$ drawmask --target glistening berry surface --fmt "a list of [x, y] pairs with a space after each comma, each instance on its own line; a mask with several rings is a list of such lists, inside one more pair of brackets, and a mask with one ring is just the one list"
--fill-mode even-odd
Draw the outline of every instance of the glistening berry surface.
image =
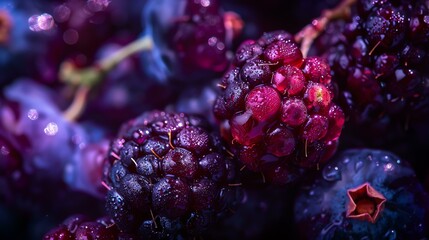
[[240, 191], [239, 183], [236, 177], [236, 168], [232, 158], [228, 155], [215, 131], [211, 131], [207, 122], [202, 118], [196, 115], [189, 115], [182, 113], [159, 111], [154, 110], [142, 114], [136, 118], [124, 123], [117, 137], [111, 143], [105, 175], [109, 190], [106, 199], [106, 209], [117, 225], [122, 231], [152, 238], [170, 238], [200, 236], [223, 215], [227, 215], [232, 210], [226, 206], [231, 206], [241, 200], [227, 197], [233, 192]]
[[345, 119], [342, 110], [333, 101], [334, 96], [332, 91], [330, 69], [328, 64], [324, 59], [316, 57], [304, 58], [300, 50], [289, 33], [283, 31], [267, 32], [258, 39], [245, 41], [238, 47], [234, 61], [218, 85], [221, 90], [213, 106], [213, 111], [220, 125], [223, 136], [232, 150], [246, 167], [254, 171], [259, 171], [266, 175], [269, 181], [285, 184], [289, 181], [288, 175], [293, 174], [296, 167], [314, 168], [325, 163], [335, 152]]

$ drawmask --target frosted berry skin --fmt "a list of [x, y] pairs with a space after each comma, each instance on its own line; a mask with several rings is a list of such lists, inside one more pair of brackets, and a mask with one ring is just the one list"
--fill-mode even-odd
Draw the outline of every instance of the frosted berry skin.
[[353, 146], [364, 146], [387, 149], [407, 156], [411, 154], [398, 152], [397, 139], [414, 134], [418, 138], [423, 128], [421, 123], [427, 122], [428, 118], [429, 101], [428, 96], [429, 89], [427, 84], [428, 76], [429, 25], [428, 18], [429, 9], [425, 1], [374, 1], [360, 0], [353, 5], [350, 18], [332, 21], [327, 27], [325, 32], [317, 39], [311, 52], [315, 55], [325, 57], [328, 61], [332, 71], [332, 82], [339, 88], [338, 101], [350, 121], [344, 131], [353, 138]]
[[296, 198], [294, 209], [295, 219], [302, 239], [421, 239], [428, 234], [429, 196], [416, 177], [414, 170], [407, 163], [391, 152], [373, 149], [349, 149], [338, 153], [335, 158], [326, 165], [315, 178], [303, 184]]
[[172, 239], [180, 236], [184, 237], [199, 236], [215, 222], [217, 218], [230, 212], [227, 208], [231, 204], [228, 199], [228, 192], [239, 190], [235, 174], [236, 169], [230, 156], [225, 155], [220, 138], [215, 133], [210, 131], [208, 123], [200, 117], [181, 113], [158, 111], [149, 111], [124, 124], [121, 128], [116, 139], [112, 141], [105, 173], [106, 180], [109, 190], [106, 197], [106, 209], [117, 225], [123, 232], [136, 234], [151, 239]]
[[343, 112], [333, 101], [334, 96], [331, 87], [330, 67], [325, 60], [317, 57], [304, 58], [296, 43], [292, 39], [291, 35], [283, 31], [276, 31], [264, 34], [260, 39], [244, 41], [239, 47], [232, 65], [219, 83], [221, 90], [213, 106], [214, 113], [221, 126], [221, 131], [224, 137], [230, 145], [231, 149], [248, 168], [254, 171], [262, 171], [268, 178], [280, 183], [286, 183], [289, 170], [298, 167], [312, 168], [327, 161], [335, 152], [339, 137], [345, 120]]
[[217, 0], [200, 1], [184, 0], [152, 0], [147, 2], [146, 6], [143, 12], [144, 24], [144, 29], [143, 36], [153, 38], [154, 42], [154, 47], [152, 50], [142, 54], [142, 66], [146, 74], [160, 82], [168, 82], [172, 80], [178, 80], [183, 83], [198, 82], [210, 77], [220, 76], [227, 67], [229, 63], [227, 56], [228, 48], [231, 43], [231, 36], [228, 36], [225, 26], [223, 12]]

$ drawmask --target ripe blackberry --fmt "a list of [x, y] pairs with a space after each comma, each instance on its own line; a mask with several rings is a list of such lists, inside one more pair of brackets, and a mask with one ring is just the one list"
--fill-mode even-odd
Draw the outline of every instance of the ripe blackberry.
[[236, 52], [234, 63], [219, 84], [221, 91], [214, 104], [213, 110], [216, 117], [220, 122], [223, 136], [231, 145], [231, 149], [250, 170], [262, 171], [270, 181], [282, 183], [287, 182], [290, 175], [296, 167], [310, 168], [323, 163], [335, 152], [344, 121], [344, 116], [342, 110], [332, 102], [333, 94], [330, 84], [331, 79], [330, 68], [324, 60], [316, 57], [304, 58], [296, 43], [292, 39], [291, 35], [283, 31], [268, 32], [256, 41], [250, 40], [243, 42]]
[[[428, 77], [429, 72], [427, 66], [429, 62], [429, 23], [427, 19], [429, 8], [426, 1], [377, 1], [359, 0], [351, 9], [351, 14], [350, 18], [335, 20], [328, 24], [324, 33], [317, 39], [310, 53], [327, 58], [332, 70], [332, 81], [337, 87], [339, 91], [339, 102], [346, 115], [350, 120], [344, 131], [353, 138], [352, 146], [363, 146], [388, 149], [399, 153], [398, 146], [404, 144], [403, 137], [414, 135], [408, 142], [412, 142], [409, 146], [415, 145], [413, 138], [418, 138], [421, 132], [427, 131], [427, 122], [429, 118], [429, 92]], [[409, 156], [410, 152], [402, 155]]]
[[349, 149], [338, 154], [334, 160], [330, 161], [316, 177], [307, 183], [303, 184], [295, 202], [295, 219], [302, 239], [423, 239], [428, 234], [429, 204], [429, 196], [417, 178], [413, 169], [407, 163], [391, 152], [372, 149]]
[[216, 134], [209, 131], [208, 124], [201, 118], [195, 115], [161, 111], [150, 111], [145, 113], [123, 125], [116, 138], [111, 144], [108, 164], [105, 175], [109, 190], [106, 199], [106, 209], [108, 213], [114, 220], [120, 230], [153, 239], [172, 239], [180, 236], [185, 237], [201, 235], [217, 218], [230, 212], [232, 205], [236, 199], [228, 200], [229, 196], [240, 189], [236, 184], [235, 168], [231, 158], [225, 154], [219, 138]]

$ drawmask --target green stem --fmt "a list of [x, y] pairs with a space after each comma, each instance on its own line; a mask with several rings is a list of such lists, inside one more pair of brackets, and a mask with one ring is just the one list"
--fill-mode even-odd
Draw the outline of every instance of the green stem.
[[121, 62], [125, 59], [138, 52], [152, 49], [153, 45], [152, 39], [148, 37], [140, 38], [132, 42], [105, 58], [100, 60], [89, 67], [81, 69], [75, 67], [73, 63], [69, 61], [64, 62], [61, 66], [59, 72], [59, 79], [64, 82], [70, 85], [77, 86], [78, 89], [74, 96], [73, 102], [70, 105], [64, 112], [65, 118], [71, 121], [75, 120], [80, 116], [84, 109], [86, 104], [88, 94], [93, 87], [101, 82], [105, 75], [109, 73], [113, 69]]

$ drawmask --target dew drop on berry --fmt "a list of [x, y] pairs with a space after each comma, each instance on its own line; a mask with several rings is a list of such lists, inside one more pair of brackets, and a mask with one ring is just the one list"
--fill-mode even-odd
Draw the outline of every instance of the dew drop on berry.
[[341, 180], [342, 177], [340, 169], [336, 166], [333, 166], [329, 165], [325, 167], [322, 172], [323, 177], [326, 181], [330, 181], [330, 182], [334, 181], [338, 181]]

